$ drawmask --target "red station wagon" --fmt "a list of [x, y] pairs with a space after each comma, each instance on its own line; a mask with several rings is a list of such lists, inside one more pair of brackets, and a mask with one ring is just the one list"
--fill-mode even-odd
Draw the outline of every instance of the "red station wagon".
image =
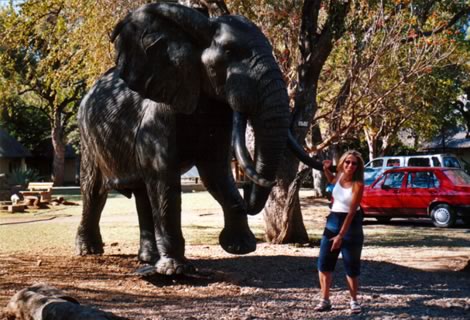
[[462, 169], [434, 167], [401, 167], [386, 171], [369, 186], [365, 188], [361, 204], [365, 217], [374, 217], [380, 222], [386, 222], [395, 217], [430, 217], [436, 227], [452, 227], [460, 217], [466, 224], [470, 224], [470, 177]]

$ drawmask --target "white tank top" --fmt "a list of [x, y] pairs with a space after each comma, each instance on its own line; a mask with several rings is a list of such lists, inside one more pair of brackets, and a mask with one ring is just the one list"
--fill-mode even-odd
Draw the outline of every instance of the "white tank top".
[[344, 212], [348, 213], [350, 209], [350, 207], [352, 200], [352, 186], [349, 188], [343, 188], [339, 182], [341, 177], [340, 177], [336, 183], [333, 189], [332, 194], [333, 199], [334, 199], [331, 211], [336, 212]]

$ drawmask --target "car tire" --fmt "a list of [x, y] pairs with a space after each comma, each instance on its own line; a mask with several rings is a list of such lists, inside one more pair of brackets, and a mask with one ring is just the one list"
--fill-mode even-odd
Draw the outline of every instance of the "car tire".
[[451, 227], [455, 224], [456, 220], [456, 216], [454, 211], [453, 210], [449, 205], [445, 204], [439, 204], [432, 209], [431, 216], [434, 226], [441, 228], [447, 228]]
[[390, 222], [391, 218], [392, 217], [376, 217], [375, 219], [380, 223], [386, 223]]

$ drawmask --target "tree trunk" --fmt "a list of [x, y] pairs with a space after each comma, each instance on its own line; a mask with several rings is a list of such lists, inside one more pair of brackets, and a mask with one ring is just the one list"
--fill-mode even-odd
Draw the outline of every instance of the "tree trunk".
[[[319, 28], [319, 17], [322, 1], [316, 0], [304, 0], [302, 11], [302, 21], [299, 39], [299, 47], [301, 54], [298, 66], [298, 84], [295, 96], [292, 126], [293, 133], [299, 143], [303, 145], [307, 133], [317, 109], [316, 101], [318, 84], [321, 71], [333, 47], [333, 42], [341, 37], [344, 31], [344, 22], [349, 9], [350, 1], [334, 2], [330, 5], [327, 20], [323, 26]], [[277, 177], [277, 184], [271, 193], [264, 211], [267, 233], [267, 240], [276, 243], [304, 243], [308, 241], [308, 236], [303, 222], [298, 193], [300, 186], [295, 178], [300, 163], [292, 154], [286, 152], [281, 162]], [[282, 223], [286, 219], [292, 219], [287, 223]], [[321, 34], [317, 32], [322, 29]]]
[[[298, 170], [299, 162], [288, 150], [284, 155], [277, 176], [277, 184], [271, 193], [264, 211], [267, 233], [267, 240], [271, 242], [282, 243], [304, 243], [308, 241], [308, 237], [303, 222], [298, 193], [293, 192], [289, 193], [292, 184], [292, 190], [296, 189], [294, 180]], [[316, 13], [318, 14], [320, 7], [320, 2], [312, 1], [305, 1], [302, 13], [302, 28], [300, 36], [301, 50], [302, 54], [300, 58], [298, 70], [298, 85], [295, 96], [295, 106], [293, 116], [293, 122], [292, 126], [294, 135], [302, 145], [305, 138], [309, 127], [316, 110], [316, 91], [318, 79], [321, 69], [321, 65], [315, 64], [311, 64], [312, 61], [307, 61], [307, 56], [312, 53], [313, 47], [311, 34], [316, 27], [312, 26], [312, 21]], [[284, 230], [287, 226], [282, 223], [287, 212], [292, 220], [289, 226], [292, 231]]]
[[63, 185], [64, 181], [65, 159], [65, 149], [64, 136], [63, 132], [64, 130], [61, 119], [61, 115], [58, 111], [54, 115], [54, 120], [52, 128], [52, 142], [54, 151], [53, 160], [53, 171], [52, 178], [55, 186], [59, 186]]
[[382, 143], [380, 155], [383, 156], [387, 155], [390, 149], [391, 145], [391, 141], [393, 137], [393, 135], [391, 134], [389, 134], [382, 137]]
[[[266, 239], [268, 242], [281, 244], [286, 243], [307, 243], [309, 240], [303, 221], [300, 205], [299, 196], [298, 192], [301, 186], [301, 182], [308, 172], [309, 168], [307, 168], [297, 174], [292, 183], [279, 185], [280, 181], [293, 181], [291, 180], [278, 179], [278, 184], [273, 188], [264, 211], [264, 216], [266, 227]], [[284, 171], [288, 176], [290, 172]]]
[[364, 131], [368, 147], [369, 153], [369, 162], [377, 156], [377, 135], [371, 132], [366, 128], [364, 128]]
[[[303, 180], [311, 169], [309, 167], [305, 168], [297, 174], [294, 180], [290, 185], [287, 194], [283, 194], [282, 189], [279, 189], [281, 195], [285, 197], [286, 204], [284, 206], [281, 213], [273, 217], [275, 219], [265, 219], [266, 222], [266, 236], [271, 243], [308, 243], [308, 235], [306, 230], [304, 224], [300, 208], [299, 191]], [[272, 212], [268, 205], [265, 212]], [[269, 205], [274, 202], [269, 201]], [[270, 196], [274, 196], [272, 192]], [[278, 196], [274, 195], [279, 200]], [[265, 218], [268, 216], [265, 213]]]

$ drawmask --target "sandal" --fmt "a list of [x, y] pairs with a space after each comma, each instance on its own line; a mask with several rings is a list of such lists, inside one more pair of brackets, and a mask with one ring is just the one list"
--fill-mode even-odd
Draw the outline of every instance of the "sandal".
[[330, 300], [321, 299], [317, 306], [313, 309], [318, 312], [322, 312], [331, 310], [332, 306]]
[[356, 314], [357, 314], [361, 313], [362, 309], [360, 304], [356, 301], [354, 301], [354, 300], [350, 302], [350, 305], [351, 313]]

